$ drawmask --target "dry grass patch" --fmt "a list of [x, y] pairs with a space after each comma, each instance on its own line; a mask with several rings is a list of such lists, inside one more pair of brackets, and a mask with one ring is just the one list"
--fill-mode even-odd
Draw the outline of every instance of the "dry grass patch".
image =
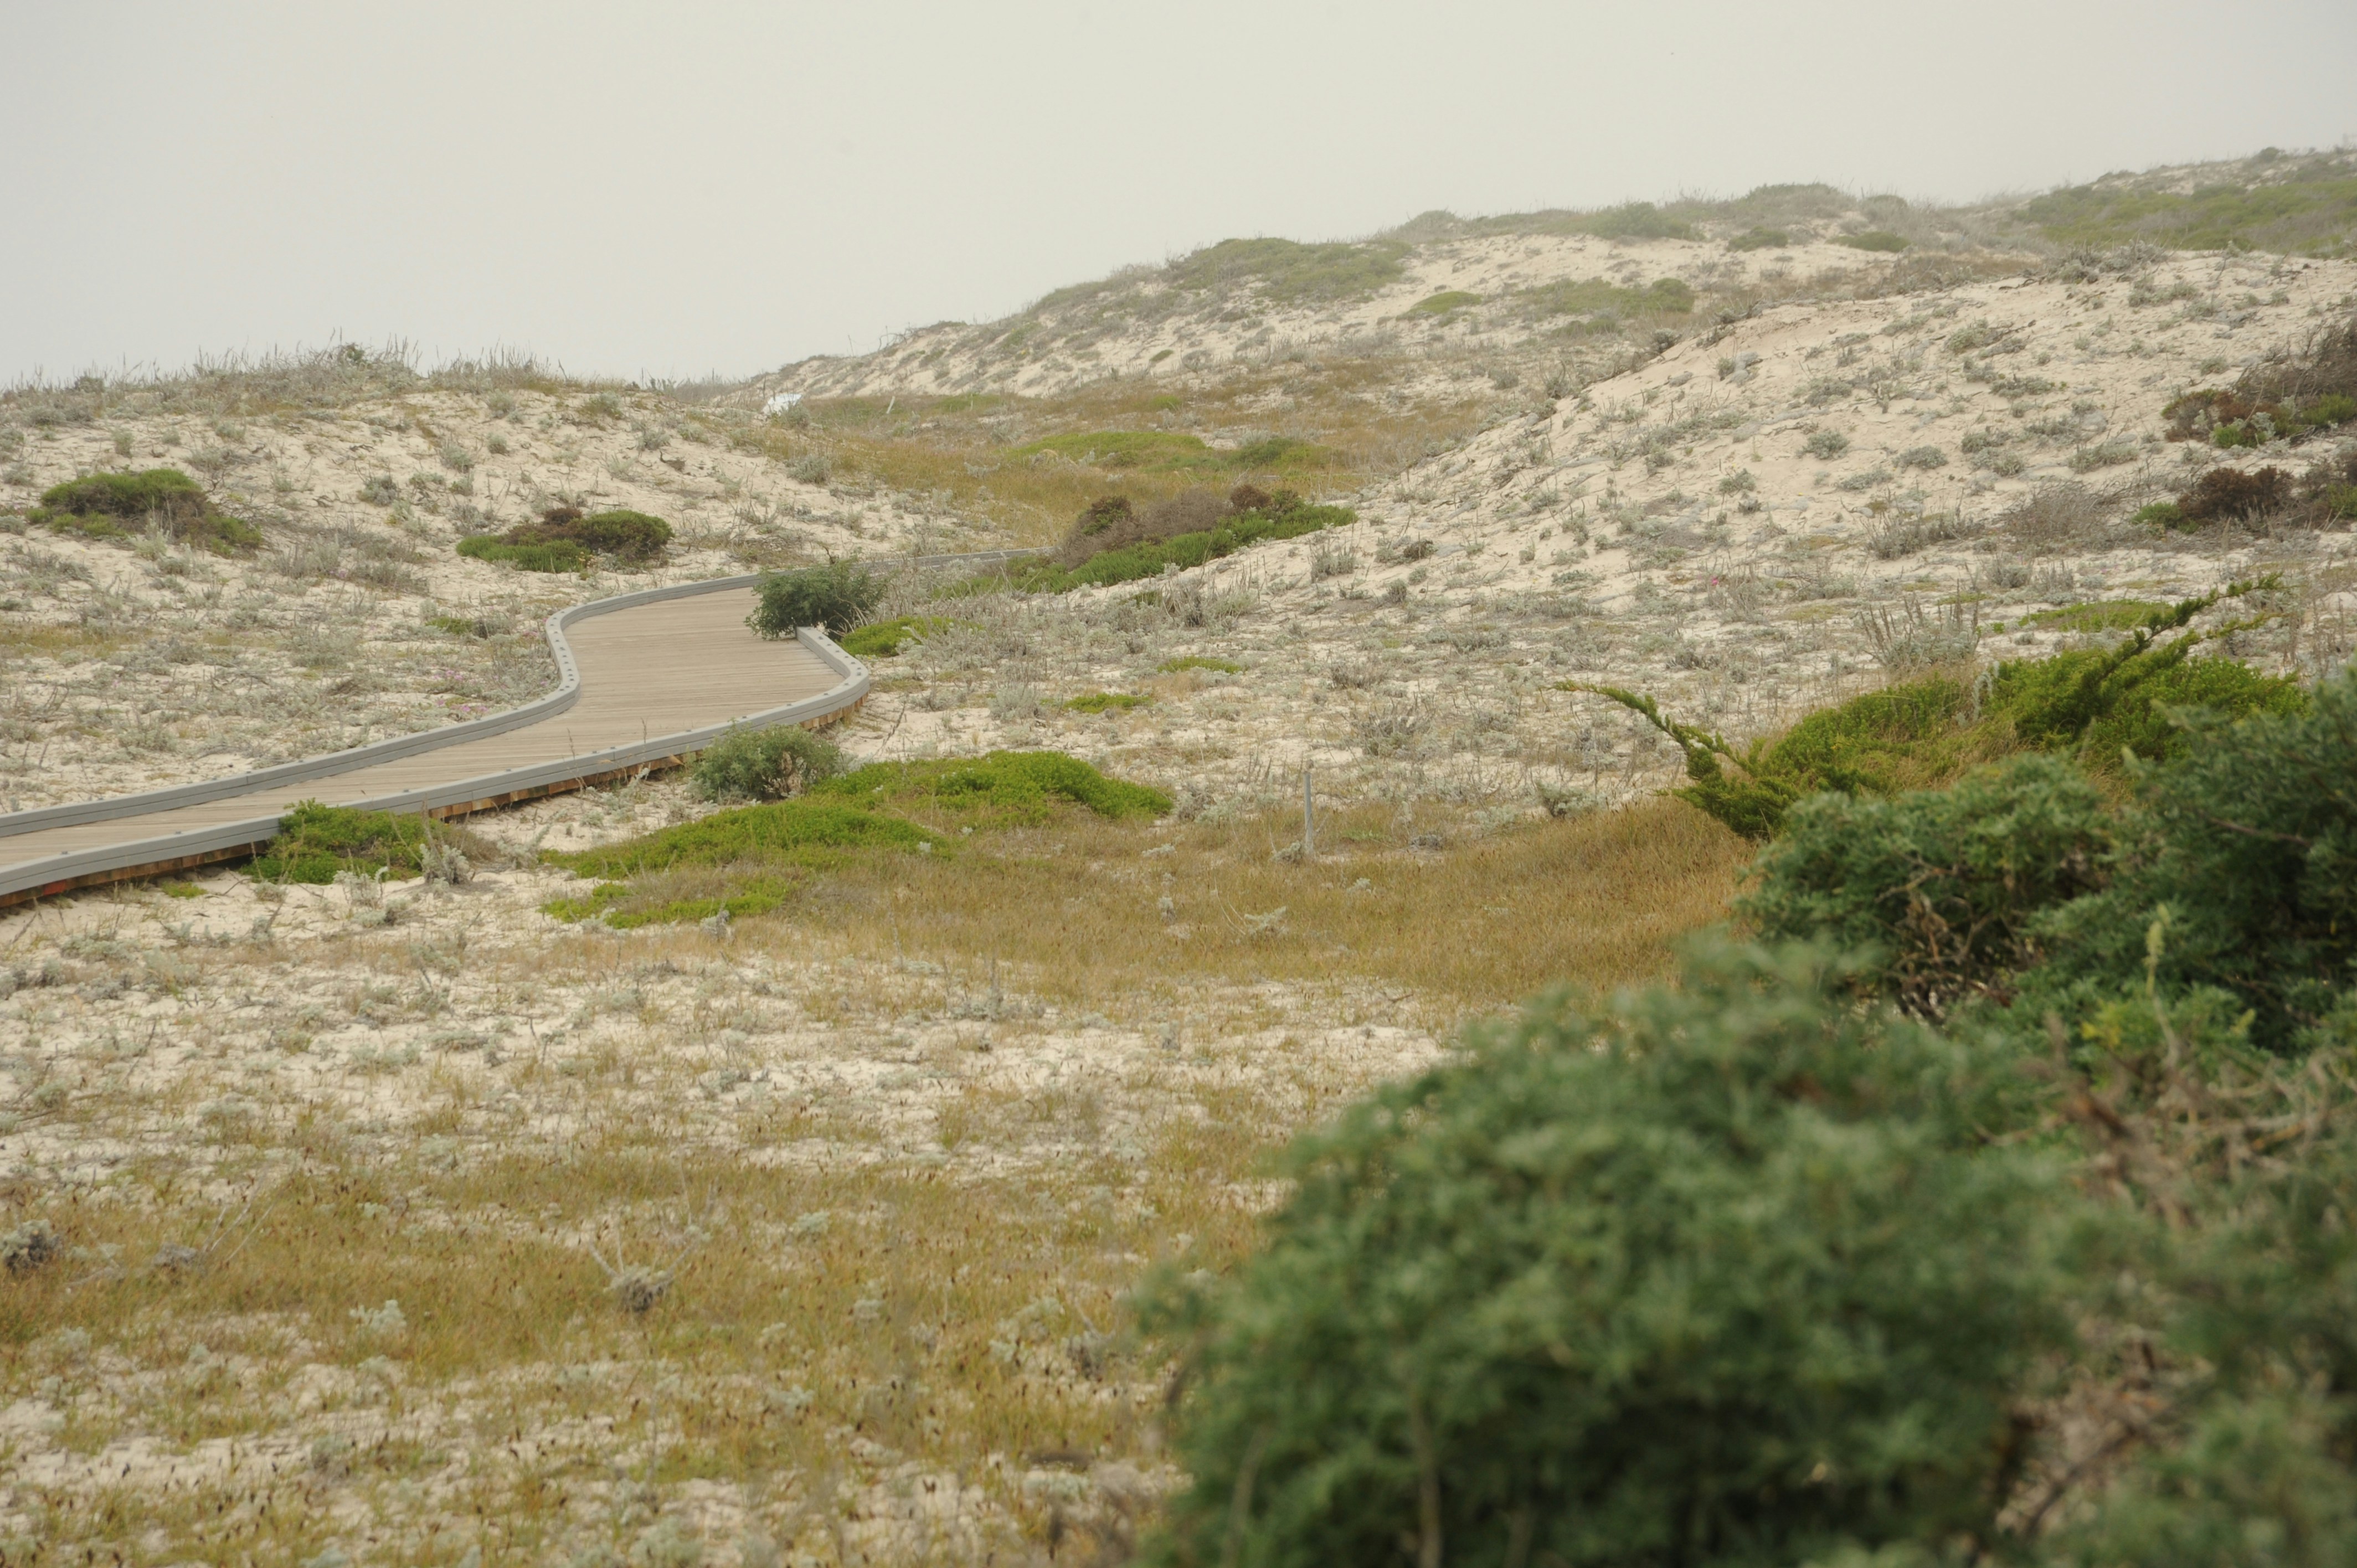
[[1438, 808], [1357, 807], [1328, 816], [1319, 826], [1321, 856], [1309, 865], [1276, 858], [1298, 815], [1207, 824], [1124, 823], [1077, 819], [971, 842], [954, 856], [888, 856], [838, 868], [765, 939], [784, 949], [823, 931], [862, 956], [1012, 964], [1027, 991], [1130, 1013], [1146, 998], [1164, 1004], [1189, 982], [1323, 981], [1355, 976], [1416, 997], [1440, 1026], [1466, 1011], [1491, 1011], [1556, 983], [1607, 989], [1663, 976], [1674, 939], [1719, 918], [1749, 853], [1735, 836], [1681, 803], [1655, 800], [1625, 811], [1523, 825], [1487, 837], [1469, 837], [1464, 816]]

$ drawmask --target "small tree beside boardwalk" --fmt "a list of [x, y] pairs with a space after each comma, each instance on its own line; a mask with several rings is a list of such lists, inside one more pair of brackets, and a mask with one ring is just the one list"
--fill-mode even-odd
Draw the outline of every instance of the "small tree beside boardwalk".
[[746, 624], [765, 639], [789, 638], [802, 627], [818, 627], [832, 636], [842, 636], [872, 615], [885, 592], [882, 579], [854, 562], [841, 561], [791, 571], [766, 574], [757, 585], [758, 607]]

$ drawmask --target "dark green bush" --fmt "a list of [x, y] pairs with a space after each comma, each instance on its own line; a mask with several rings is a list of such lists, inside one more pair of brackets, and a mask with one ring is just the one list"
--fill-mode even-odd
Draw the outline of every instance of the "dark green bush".
[[2357, 978], [2357, 673], [2343, 670], [2295, 711], [2257, 713], [2234, 722], [2191, 716], [2191, 741], [2169, 763], [2138, 771], [2135, 805], [2123, 822], [2108, 887], [2054, 912], [2042, 929], [2054, 954], [2040, 991], [2091, 993], [2139, 971], [2150, 926], [2165, 907], [2169, 935], [2157, 979], [2167, 988], [2213, 987], [2232, 993], [2253, 1011], [2253, 1037], [2269, 1048], [2283, 1048], [2301, 1029], [2319, 1026]]
[[690, 772], [695, 792], [707, 800], [762, 800], [784, 799], [843, 771], [845, 762], [840, 747], [797, 724], [754, 730], [734, 730], [700, 754]]
[[1760, 227], [1755, 227], [1727, 241], [1728, 248], [1733, 251], [1745, 252], [1764, 249], [1783, 249], [1791, 245], [1790, 234], [1785, 230]]
[[499, 535], [474, 536], [459, 541], [457, 552], [470, 558], [506, 563], [524, 571], [555, 572], [586, 570], [593, 555], [608, 555], [636, 565], [659, 559], [672, 536], [669, 525], [658, 517], [621, 509], [586, 516], [577, 507], [559, 506], [545, 510], [538, 521], [516, 524]]
[[673, 536], [671, 528], [662, 519], [633, 510], [618, 509], [588, 515], [572, 526], [570, 537], [589, 550], [635, 563], [659, 559]]
[[791, 638], [800, 628], [817, 627], [832, 634], [846, 632], [867, 618], [883, 597], [884, 580], [854, 562], [841, 561], [807, 568], [765, 575], [757, 585], [758, 606], [746, 623], [766, 639]]
[[217, 510], [194, 480], [178, 469], [160, 468], [143, 471], [92, 474], [46, 489], [30, 520], [57, 530], [77, 532], [94, 538], [121, 539], [149, 528], [221, 554], [255, 548], [263, 542], [260, 530]]
[[2288, 678], [2263, 676], [2231, 660], [2190, 658], [2200, 645], [2252, 622], [2161, 640], [2222, 599], [2276, 587], [2272, 578], [2242, 584], [2172, 606], [2122, 602], [2066, 610], [2081, 629], [2126, 629], [2129, 635], [2115, 646], [1998, 665], [1971, 688], [1954, 677], [1940, 676], [1886, 689], [1810, 715], [1779, 739], [1754, 741], [1739, 754], [1721, 735], [1664, 717], [1653, 698], [1619, 688], [1568, 682], [1561, 689], [1600, 693], [1641, 714], [1680, 746], [1690, 783], [1672, 791], [1749, 838], [1766, 839], [1778, 832], [1793, 802], [1824, 789], [1874, 796], [1944, 784], [1971, 766], [2024, 749], [2072, 752], [2097, 773], [2116, 774], [2127, 751], [2147, 761], [2172, 757], [2184, 743], [2175, 710], [2201, 707], [2229, 716], [2300, 711], [2306, 694]]
[[1887, 231], [1867, 231], [1862, 232], [1836, 237], [1835, 242], [1854, 249], [1873, 252], [1894, 253], [1905, 251], [1910, 244], [1901, 235]]
[[1880, 800], [1834, 793], [1816, 794], [1792, 808], [1780, 836], [1755, 862], [1756, 886], [1735, 905], [1765, 940], [1819, 940], [1877, 954], [1870, 983], [1914, 1015], [1937, 1018], [1965, 998], [1996, 990], [2037, 957], [2030, 935], [2036, 917], [2098, 886], [2111, 844], [2112, 823], [2101, 794], [2077, 768], [2060, 758], [2031, 754], [1970, 773], [1952, 787]]
[[1798, 1564], [1887, 1546], [1938, 1553], [1960, 1540], [1988, 1543], [2027, 1454], [2018, 1400], [2040, 1359], [2071, 1339], [2049, 1223], [2072, 1199], [2056, 1169], [2020, 1145], [1990, 1145], [1987, 1130], [2023, 1120], [2008, 1054], [1827, 998], [1827, 969], [1804, 949], [1705, 956], [1679, 989], [1651, 990], [1591, 1018], [1549, 1001], [1514, 1031], [1474, 1037], [1467, 1059], [1378, 1094], [1288, 1157], [1295, 1194], [1270, 1223], [1267, 1246], [1223, 1284], [1166, 1279], [1148, 1294], [1147, 1325], [1188, 1347], [1175, 1448], [1189, 1475], [1149, 1562], [1297, 1568], [1343, 1563]]

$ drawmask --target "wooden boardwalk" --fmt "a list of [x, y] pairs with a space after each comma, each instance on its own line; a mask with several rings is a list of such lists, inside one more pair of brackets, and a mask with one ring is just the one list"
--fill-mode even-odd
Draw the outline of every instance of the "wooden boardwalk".
[[[251, 791], [126, 815], [10, 832], [8, 816], [0, 816], [0, 903], [60, 888], [59, 881], [40, 875], [44, 861], [79, 866], [95, 853], [163, 843], [150, 860], [127, 866], [105, 866], [73, 879], [82, 885], [243, 854], [237, 846], [205, 842], [234, 825], [273, 818], [297, 800], [316, 799], [333, 805], [379, 800], [484, 780], [482, 796], [432, 807], [440, 815], [565, 788], [618, 770], [612, 753], [627, 748], [631, 768], [663, 756], [660, 743], [846, 688], [846, 674], [802, 641], [760, 639], [744, 623], [754, 599], [748, 591], [716, 591], [639, 604], [580, 620], [562, 631], [578, 673], [579, 697], [564, 711], [517, 728], [299, 781], [265, 782]], [[866, 689], [863, 674], [838, 706], [854, 706]], [[166, 854], [175, 835], [187, 835], [189, 855]], [[575, 758], [590, 759], [578, 770], [561, 766]]]

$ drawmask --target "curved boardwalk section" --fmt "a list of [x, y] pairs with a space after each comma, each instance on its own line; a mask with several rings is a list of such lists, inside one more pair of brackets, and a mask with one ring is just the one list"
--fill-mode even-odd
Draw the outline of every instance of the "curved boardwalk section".
[[563, 679], [556, 693], [507, 714], [322, 758], [147, 795], [0, 815], [0, 903], [244, 854], [275, 832], [280, 812], [299, 800], [451, 815], [554, 791], [687, 755], [735, 725], [812, 722], [857, 706], [869, 685], [865, 668], [813, 630], [792, 639], [763, 640], [745, 626], [752, 576], [661, 589], [577, 607], [551, 618], [547, 633]]

